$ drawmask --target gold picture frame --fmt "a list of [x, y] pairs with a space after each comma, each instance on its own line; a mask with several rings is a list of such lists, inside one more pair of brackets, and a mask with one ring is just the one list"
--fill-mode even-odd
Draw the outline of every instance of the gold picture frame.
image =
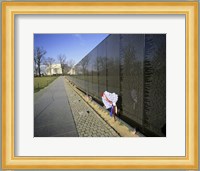
[[[198, 169], [198, 1], [194, 2], [2, 2], [2, 168], [5, 169], [85, 169], [167, 169]], [[14, 96], [14, 17], [18, 14], [26, 15], [24, 14], [156, 14], [154, 15], [166, 14], [185, 15], [186, 19], [186, 156], [184, 157], [102, 157], [18, 157], [14, 155], [14, 103], [15, 105]]]

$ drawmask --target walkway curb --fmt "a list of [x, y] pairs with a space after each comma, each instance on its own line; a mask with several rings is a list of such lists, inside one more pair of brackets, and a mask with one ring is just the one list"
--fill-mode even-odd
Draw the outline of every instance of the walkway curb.
[[78, 89], [77, 89], [75, 85], [71, 84], [71, 82], [65, 77], [66, 82], [69, 83], [70, 87], [88, 104], [92, 109], [112, 127], [121, 137], [139, 137], [135, 129], [131, 129], [120, 120], [118, 118], [115, 122], [113, 117], [110, 117], [109, 112], [105, 109], [95, 102], [90, 98]]

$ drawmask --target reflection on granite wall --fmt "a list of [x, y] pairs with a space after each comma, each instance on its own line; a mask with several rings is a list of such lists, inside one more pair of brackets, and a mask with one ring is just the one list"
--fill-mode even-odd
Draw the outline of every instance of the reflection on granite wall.
[[145, 53], [144, 68], [145, 66], [144, 73], [144, 127], [152, 131], [162, 135], [162, 132], [165, 132], [166, 122], [166, 35], [157, 35], [147, 34], [149, 35], [145, 35]]
[[86, 56], [75, 66], [76, 75], [68, 77], [71, 81], [88, 94], [101, 101], [100, 93], [106, 90], [117, 93], [119, 97], [118, 107], [120, 108], [120, 118], [137, 127], [145, 134], [151, 136], [166, 136], [165, 130], [166, 122], [166, 34], [113, 34], [115, 35], [110, 35], [104, 40]]
[[140, 124], [143, 124], [143, 81], [143, 73], [144, 51], [144, 35], [121, 35], [121, 75], [122, 79], [121, 80], [121, 84], [122, 104], [123, 113], [129, 118]]
[[120, 94], [120, 77], [119, 73], [120, 65], [119, 61], [120, 57], [120, 35], [111, 35], [113, 36], [109, 36], [106, 41], [107, 45], [106, 47], [107, 55], [107, 90], [110, 92], [114, 92], [118, 94]]
[[106, 45], [106, 40], [104, 40], [104, 41], [100, 43], [97, 47], [97, 52], [98, 56], [97, 54], [98, 59], [97, 57], [98, 73], [98, 82], [99, 90], [98, 95], [99, 95], [106, 90], [108, 90], [107, 87], [107, 76], [106, 78], [107, 72], [107, 56], [106, 58], [107, 54]]

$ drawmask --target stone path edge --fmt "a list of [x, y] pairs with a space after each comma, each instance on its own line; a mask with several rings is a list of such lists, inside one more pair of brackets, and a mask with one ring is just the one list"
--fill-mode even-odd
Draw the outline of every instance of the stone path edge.
[[[68, 81], [65, 81], [65, 86], [66, 92], [69, 91], [73, 91], [73, 94], [78, 97], [80, 97], [77, 99], [81, 99], [81, 101], [88, 110], [89, 111], [90, 111], [97, 116], [96, 117], [100, 119], [99, 122], [107, 124], [104, 126], [108, 127], [107, 126], [111, 128], [114, 131], [109, 130], [108, 132], [106, 131], [107, 136], [104, 136], [104, 133], [103, 136], [99, 134], [100, 135], [96, 135], [100, 132], [92, 131], [87, 132], [89, 131], [87, 129], [85, 130], [85, 126], [81, 124], [81, 126], [82, 128], [80, 129], [80, 120], [84, 120], [87, 121], [83, 118], [82, 118], [83, 116], [79, 117], [80, 113], [78, 111], [75, 110], [74, 112], [74, 104], [73, 99], [70, 103], [70, 107], [71, 105], [72, 112], [76, 121], [75, 122], [77, 127], [78, 133], [79, 131], [79, 136], [83, 137], [87, 137], [89, 136], [85, 136], [85, 134], [87, 134], [92, 137], [119, 137], [121, 136], [115, 130], [115, 129], [108, 124], [92, 107], [79, 95], [81, 94], [79, 94], [73, 89]], [[96, 126], [92, 126], [92, 128], [95, 128], [102, 129], [97, 127], [101, 126], [101, 124]], [[84, 135], [83, 136], [82, 129], [83, 128], [85, 131]], [[69, 92], [67, 93], [69, 98], [69, 99], [71, 98]], [[103, 129], [102, 131], [108, 130], [109, 129], [104, 128], [106, 129], [102, 128]], [[83, 107], [82, 112], [84, 112], [85, 111]], [[70, 90], [66, 87], [68, 87], [72, 90]], [[87, 123], [90, 125], [91, 127], [91, 123]], [[95, 116], [92, 118], [95, 119]], [[77, 111], [78, 113], [78, 115], [77, 116]], [[109, 133], [111, 135], [108, 135]], [[80, 103], [80, 100], [78, 100], [79, 101]], [[100, 121], [102, 120], [103, 122]], [[83, 119], [80, 119], [81, 118]]]
[[132, 129], [126, 125], [125, 125], [123, 121], [120, 121], [118, 118], [115, 122], [113, 117], [110, 117], [109, 112], [101, 106], [89, 98], [74, 85], [65, 77], [65, 81], [67, 81], [72, 89], [90, 106], [102, 119], [106, 122], [122, 137], [139, 137], [140, 135], [141, 134], [137, 134], [136, 130]]

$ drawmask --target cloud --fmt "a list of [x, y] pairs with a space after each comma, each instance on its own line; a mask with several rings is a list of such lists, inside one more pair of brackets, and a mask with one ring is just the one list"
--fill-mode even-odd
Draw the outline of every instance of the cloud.
[[74, 36], [78, 39], [81, 46], [84, 46], [84, 40], [82, 35], [80, 34], [74, 34]]

